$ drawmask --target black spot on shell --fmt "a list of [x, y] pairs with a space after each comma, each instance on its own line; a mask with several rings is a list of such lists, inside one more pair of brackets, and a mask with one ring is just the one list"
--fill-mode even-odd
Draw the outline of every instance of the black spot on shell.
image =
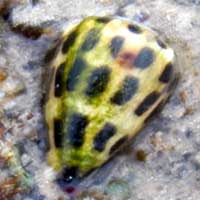
[[79, 113], [76, 113], [72, 115], [68, 130], [69, 136], [69, 140], [72, 145], [76, 147], [80, 147], [83, 143], [84, 141], [84, 137], [85, 129], [88, 123], [87, 117]]
[[63, 44], [62, 50], [63, 54], [66, 54], [71, 46], [73, 46], [73, 45], [75, 41], [77, 36], [77, 32], [75, 31], [74, 31], [71, 33], [70, 34], [67, 38]]
[[71, 68], [69, 73], [68, 76], [66, 83], [66, 89], [69, 91], [73, 91], [75, 87], [79, 80], [80, 75], [85, 68], [86, 67], [86, 63], [81, 58], [77, 57], [75, 60], [74, 64], [73, 64], [72, 68]]
[[62, 95], [63, 83], [63, 79], [62, 79], [65, 67], [65, 63], [62, 63], [58, 68], [56, 72], [55, 81], [55, 97], [60, 97]]
[[111, 19], [108, 17], [99, 17], [101, 18], [97, 18], [96, 21], [102, 23], [108, 23]]
[[150, 114], [145, 120], [145, 123], [147, 123], [155, 116], [160, 113], [165, 104], [165, 101], [161, 101], [157, 106]]
[[139, 116], [140, 116], [148, 110], [158, 99], [160, 95], [158, 92], [155, 91], [151, 93], [143, 100], [135, 111], [135, 114]]
[[57, 48], [55, 47], [51, 49], [47, 52], [47, 53], [44, 59], [45, 63], [49, 63], [54, 57], [56, 54], [56, 52]]
[[82, 45], [81, 50], [84, 51], [89, 51], [93, 49], [98, 42], [99, 40], [99, 29], [95, 28], [92, 29], [88, 32], [85, 40]]
[[164, 49], [168, 48], [167, 47], [166, 44], [162, 41], [163, 40], [157, 39], [157, 42], [160, 47]]
[[58, 148], [62, 147], [63, 135], [62, 133], [63, 129], [63, 125], [62, 120], [58, 119], [54, 119], [54, 138], [55, 146]]
[[117, 36], [115, 37], [111, 40], [110, 47], [109, 46], [112, 55], [115, 59], [116, 58], [121, 49], [123, 45], [125, 40], [124, 38], [120, 36]]
[[152, 49], [147, 47], [146, 47], [142, 49], [139, 53], [135, 59], [134, 63], [133, 63], [135, 67], [139, 68], [144, 69], [150, 66], [154, 61], [154, 53]]
[[137, 25], [130, 24], [129, 23], [128, 28], [130, 32], [138, 34], [142, 32], [141, 28]]
[[173, 70], [173, 65], [170, 63], [166, 65], [164, 70], [159, 78], [159, 82], [160, 81], [164, 83], [168, 83], [170, 81]]
[[49, 50], [48, 51], [45, 56], [44, 58], [44, 62], [47, 63], [51, 62], [55, 57], [57, 53], [59, 45], [60, 45], [60, 41], [56, 41], [55, 43], [56, 43], [54, 47]]
[[125, 144], [128, 139], [128, 138], [129, 137], [125, 136], [121, 138], [111, 147], [109, 154], [112, 155], [121, 149], [124, 144]]
[[109, 123], [106, 123], [102, 130], [100, 130], [100, 131], [96, 136], [94, 140], [94, 149], [100, 152], [102, 152], [104, 149], [108, 140], [114, 135], [116, 134], [116, 127], [113, 125]]
[[88, 85], [86, 91], [85, 90], [86, 95], [91, 97], [95, 97], [101, 94], [105, 89], [108, 83], [111, 71], [110, 71], [109, 67], [105, 66], [103, 66], [94, 70], [90, 76], [88, 81]]
[[137, 91], [138, 87], [138, 79], [137, 79], [134, 77], [130, 76], [126, 76], [124, 80], [123, 79], [122, 87], [119, 91], [118, 90], [112, 98], [111, 97], [111, 102], [118, 105], [122, 105], [128, 102], [134, 95]]
[[62, 171], [59, 178], [57, 180], [58, 184], [62, 187], [66, 187], [66, 184], [72, 183], [76, 178], [77, 180], [78, 174], [78, 167], [65, 167]]

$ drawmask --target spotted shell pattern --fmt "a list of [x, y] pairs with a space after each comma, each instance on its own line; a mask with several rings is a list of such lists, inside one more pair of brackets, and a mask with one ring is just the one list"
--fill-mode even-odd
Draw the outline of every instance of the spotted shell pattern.
[[50, 150], [48, 154], [48, 161], [58, 172], [65, 168], [72, 169], [76, 171], [77, 176], [81, 177], [89, 172], [105, 163], [124, 144], [131, 139], [138, 133], [155, 110], [160, 105], [169, 97], [176, 75], [173, 64], [174, 62], [174, 51], [158, 38], [157, 34], [147, 28], [124, 19], [113, 17], [88, 17], [78, 24], [64, 33], [55, 55], [51, 63], [51, 67], [53, 74], [48, 95], [48, 99], [45, 106], [45, 116], [48, 127], [50, 142]]

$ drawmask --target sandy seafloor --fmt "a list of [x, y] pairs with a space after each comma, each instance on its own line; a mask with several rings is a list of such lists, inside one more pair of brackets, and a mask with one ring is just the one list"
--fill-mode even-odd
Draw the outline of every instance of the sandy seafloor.
[[[41, 105], [43, 93], [41, 89], [44, 84], [42, 73], [49, 68], [43, 62], [44, 55], [59, 35], [68, 25], [90, 15], [120, 15], [144, 24], [157, 30], [175, 50], [177, 57], [177, 63], [181, 76], [179, 83], [170, 100], [159, 115], [155, 117], [141, 133], [133, 141], [131, 147], [116, 157], [102, 169], [98, 170], [97, 174], [91, 175], [81, 183], [81, 191], [76, 199], [95, 200], [107, 199], [114, 200], [200, 200], [200, 73], [200, 0], [194, 0], [90, 0], [40, 0], [36, 1], [26, 0], [12, 1], [9, 16], [5, 17], [9, 21], [0, 20], [0, 156], [0, 200], [65, 200], [69, 199], [68, 195], [63, 193], [54, 182], [55, 174], [47, 164], [45, 155], [46, 143], [46, 136]], [[19, 24], [44, 27], [48, 30], [38, 38], [33, 40], [11, 30], [11, 26], [15, 26]], [[7, 183], [11, 187], [6, 190], [6, 180], [13, 180], [14, 175], [19, 177], [12, 185], [12, 181]], [[0, 6], [7, 1], [0, 0]], [[13, 190], [16, 195], [9, 195]], [[22, 192], [16, 192], [21, 188]]]

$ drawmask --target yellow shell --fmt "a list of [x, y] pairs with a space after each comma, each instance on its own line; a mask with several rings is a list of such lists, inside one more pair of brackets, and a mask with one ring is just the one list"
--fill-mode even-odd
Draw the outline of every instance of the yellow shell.
[[48, 95], [48, 100], [45, 107], [45, 115], [49, 133], [51, 150], [48, 155], [49, 164], [59, 171], [65, 169], [65, 174], [73, 173], [80, 177], [105, 163], [120, 147], [124, 142], [130, 140], [134, 135], [140, 131], [146, 121], [156, 108], [167, 99], [171, 91], [177, 76], [173, 65], [174, 61], [174, 51], [159, 39], [156, 33], [147, 28], [124, 19], [112, 17], [90, 17], [85, 19], [79, 24], [64, 33], [56, 55], [52, 61], [53, 77]]

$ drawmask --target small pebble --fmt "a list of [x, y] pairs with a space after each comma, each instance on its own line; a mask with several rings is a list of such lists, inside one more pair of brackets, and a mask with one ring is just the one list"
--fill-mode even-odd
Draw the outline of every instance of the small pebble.
[[136, 22], [140, 23], [144, 22], [149, 19], [150, 16], [149, 15], [147, 12], [140, 11], [136, 13], [133, 18]]
[[131, 195], [130, 193], [130, 189], [128, 183], [126, 181], [118, 179], [119, 180], [113, 180], [109, 182], [105, 190], [105, 193], [111, 198], [109, 199], [116, 200], [125, 200], [129, 199]]
[[144, 150], [140, 149], [136, 150], [136, 159], [141, 162], [142, 162], [146, 161], [147, 155], [147, 154]]
[[0, 139], [1, 139], [5, 131], [5, 127], [4, 127], [3, 123], [0, 122]]
[[38, 69], [39, 65], [38, 63], [31, 61], [29, 61], [25, 66], [24, 64], [23, 69], [27, 71], [33, 71], [37, 69]]
[[200, 153], [197, 153], [194, 158], [196, 162], [200, 165]]
[[200, 5], [200, 0], [175, 0], [176, 2], [182, 5], [190, 5], [195, 4], [193, 5], [197, 4], [195, 5]]
[[31, 159], [27, 154], [23, 154], [21, 157], [21, 161], [23, 166], [24, 166], [28, 165], [31, 161]]
[[171, 144], [166, 140], [165, 141], [164, 133], [160, 131], [157, 132], [153, 135], [151, 136], [150, 141], [155, 150], [158, 151], [164, 152], [167, 151], [172, 151], [174, 148], [175, 147]]
[[189, 161], [192, 156], [192, 153], [188, 152], [183, 154], [183, 158], [185, 162]]
[[190, 161], [193, 166], [195, 170], [199, 171], [200, 169], [200, 153], [196, 153], [196, 155], [194, 155], [194, 156]]
[[15, 101], [8, 101], [4, 106], [4, 107], [3, 111], [6, 117], [10, 119], [12, 119], [16, 118], [19, 114], [17, 111], [16, 106], [17, 108], [17, 105]]
[[83, 191], [79, 194], [77, 196], [77, 200], [108, 200], [108, 199], [104, 194], [97, 190], [86, 190], [88, 191]]
[[5, 91], [4, 93], [1, 89], [0, 92], [0, 99], [4, 98], [5, 96]]
[[4, 81], [7, 77], [8, 76], [7, 72], [2, 69], [0, 69], [0, 82]]
[[16, 96], [20, 94], [25, 91], [25, 87], [24, 83], [20, 80], [16, 79], [11, 79], [7, 80], [4, 84], [3, 83], [2, 90], [5, 92], [6, 96]]
[[39, 3], [40, 0], [31, 0], [32, 5], [35, 6]]

